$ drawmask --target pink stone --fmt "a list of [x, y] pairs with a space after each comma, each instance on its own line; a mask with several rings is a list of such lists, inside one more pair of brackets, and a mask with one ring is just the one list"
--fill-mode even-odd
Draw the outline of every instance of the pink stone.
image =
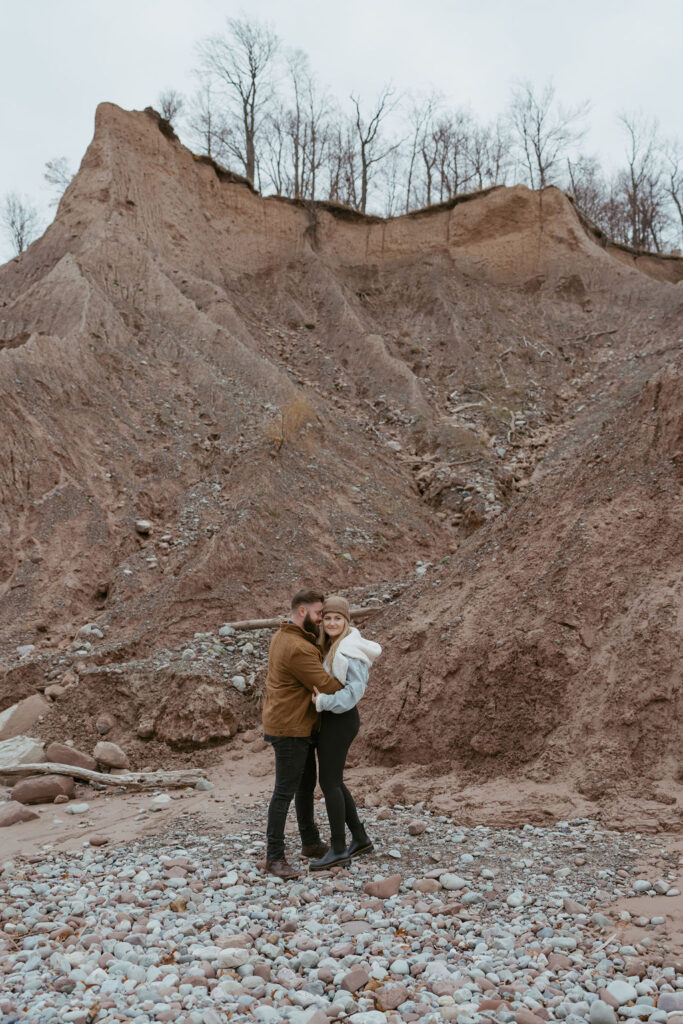
[[307, 1024], [329, 1024], [330, 1018], [321, 1010], [317, 1010], [312, 1016], [307, 1019]]
[[405, 986], [398, 984], [388, 984], [382, 986], [374, 992], [379, 1008], [384, 1011], [395, 1009], [409, 998], [409, 994], [408, 990]]
[[605, 1003], [610, 1006], [616, 1009], [619, 1005], [618, 1001], [606, 988], [598, 989], [598, 994], [600, 999]]
[[75, 766], [90, 770], [97, 770], [97, 763], [95, 759], [86, 753], [59, 742], [52, 742], [47, 748], [45, 754], [47, 761], [55, 763]]
[[397, 894], [399, 890], [402, 879], [401, 874], [396, 874], [375, 882], [370, 882], [365, 885], [364, 891], [367, 895], [383, 899], [387, 899]]
[[568, 914], [575, 915], [583, 914], [586, 915], [590, 912], [585, 906], [569, 898], [565, 897], [563, 903], [564, 909]]
[[434, 893], [442, 889], [442, 887], [439, 881], [435, 878], [424, 878], [416, 880], [413, 884], [413, 889], [419, 892], [426, 893]]
[[425, 832], [427, 828], [427, 824], [423, 821], [419, 820], [414, 820], [409, 823], [407, 827], [408, 829], [408, 833], [412, 836], [417, 836], [421, 835]]
[[683, 992], [665, 991], [661, 991], [658, 1000], [658, 1009], [671, 1013], [683, 1012]]
[[367, 971], [361, 967], [356, 967], [347, 973], [341, 981], [340, 988], [349, 992], [355, 992], [365, 987], [370, 979]]
[[20, 781], [13, 788], [11, 793], [12, 799], [25, 804], [52, 803], [57, 795], [62, 795], [69, 797], [74, 794], [74, 781], [70, 776], [54, 775], [45, 775], [41, 776], [31, 776]]
[[516, 1024], [545, 1024], [545, 1018], [537, 1015], [528, 1010], [522, 1009], [516, 1011], [515, 1016], [515, 1020]]
[[14, 824], [38, 818], [39, 816], [37, 812], [31, 810], [26, 806], [15, 801], [11, 801], [0, 807], [0, 827], [7, 827]]

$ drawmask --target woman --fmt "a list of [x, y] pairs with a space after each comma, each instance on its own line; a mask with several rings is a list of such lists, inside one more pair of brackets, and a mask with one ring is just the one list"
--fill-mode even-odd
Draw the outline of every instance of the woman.
[[[342, 596], [334, 595], [327, 598], [323, 604], [320, 642], [326, 671], [345, 685], [336, 694], [323, 694], [314, 689], [313, 699], [317, 710], [322, 712], [318, 746], [319, 780], [325, 799], [331, 834], [331, 849], [320, 859], [309, 863], [312, 871], [327, 869], [348, 862], [349, 858], [371, 851], [373, 846], [358, 815], [354, 801], [342, 778], [347, 754], [359, 728], [359, 715], [356, 705], [365, 693], [370, 667], [381, 651], [380, 645], [362, 637], [357, 628], [351, 626], [349, 604]], [[346, 849], [345, 824], [351, 829], [352, 841]]]

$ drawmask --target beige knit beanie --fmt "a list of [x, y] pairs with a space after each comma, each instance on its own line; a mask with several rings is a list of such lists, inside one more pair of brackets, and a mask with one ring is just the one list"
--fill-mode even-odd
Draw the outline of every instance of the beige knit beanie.
[[345, 598], [340, 595], [329, 595], [324, 601], [322, 611], [323, 616], [331, 612], [341, 614], [350, 623], [351, 616], [349, 603]]

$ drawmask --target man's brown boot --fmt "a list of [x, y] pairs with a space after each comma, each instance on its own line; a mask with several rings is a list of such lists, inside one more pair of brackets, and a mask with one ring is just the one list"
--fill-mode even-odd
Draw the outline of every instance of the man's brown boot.
[[299, 872], [295, 869], [283, 858], [282, 859], [267, 861], [265, 863], [265, 868], [266, 872], [285, 880], [290, 880], [299, 876]]
[[322, 841], [318, 841], [317, 843], [304, 846], [302, 846], [301, 852], [303, 857], [310, 858], [315, 858], [317, 859], [323, 857], [327, 852], [330, 846]]

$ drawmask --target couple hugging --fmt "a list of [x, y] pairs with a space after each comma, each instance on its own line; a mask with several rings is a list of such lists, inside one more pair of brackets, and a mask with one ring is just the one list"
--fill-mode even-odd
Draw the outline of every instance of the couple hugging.
[[[263, 718], [264, 739], [273, 745], [275, 756], [275, 785], [268, 812], [267, 830], [266, 871], [283, 879], [295, 878], [298, 873], [285, 858], [284, 830], [289, 807], [294, 797], [303, 856], [310, 859], [310, 870], [323, 870], [348, 863], [350, 858], [374, 849], [343, 779], [346, 755], [360, 727], [357, 704], [365, 692], [370, 667], [382, 648], [364, 637], [351, 625], [349, 603], [337, 594], [326, 598], [315, 590], [302, 590], [292, 597], [290, 620], [283, 622], [270, 644]], [[314, 817], [314, 792], [318, 773], [330, 824], [331, 846], [322, 842]], [[352, 839], [347, 849], [345, 825], [350, 831]]]

